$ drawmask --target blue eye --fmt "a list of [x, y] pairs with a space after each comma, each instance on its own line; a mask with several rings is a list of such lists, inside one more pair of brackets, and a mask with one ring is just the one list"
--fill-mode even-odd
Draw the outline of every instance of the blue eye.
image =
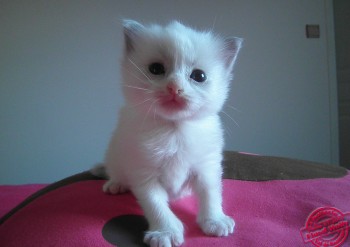
[[163, 64], [159, 63], [153, 63], [149, 65], [149, 68], [148, 68], [151, 73], [155, 75], [160, 75], [165, 74], [165, 69]]
[[196, 70], [193, 70], [190, 76], [190, 78], [200, 83], [204, 82], [204, 80], [205, 82], [207, 78], [205, 72], [199, 69], [194, 69]]

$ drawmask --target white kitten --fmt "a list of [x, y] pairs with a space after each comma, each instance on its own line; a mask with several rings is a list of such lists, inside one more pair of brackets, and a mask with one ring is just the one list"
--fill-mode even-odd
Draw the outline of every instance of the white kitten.
[[131, 190], [142, 207], [150, 225], [143, 241], [151, 246], [180, 246], [184, 241], [184, 226], [169, 208], [168, 201], [192, 190], [198, 195], [200, 206], [197, 221], [205, 234], [216, 236], [226, 236], [233, 233], [235, 222], [223, 213], [222, 207], [221, 162], [224, 143], [222, 126], [218, 115], [227, 97], [233, 68], [242, 40], [236, 37], [224, 40], [210, 32], [198, 32], [177, 22], [173, 22], [164, 27], [156, 25], [146, 27], [134, 21], [126, 20], [124, 24], [125, 49], [122, 63], [123, 87], [126, 104], [121, 110], [117, 128], [112, 138], [104, 163], [109, 180], [103, 187], [105, 192], [115, 194]]

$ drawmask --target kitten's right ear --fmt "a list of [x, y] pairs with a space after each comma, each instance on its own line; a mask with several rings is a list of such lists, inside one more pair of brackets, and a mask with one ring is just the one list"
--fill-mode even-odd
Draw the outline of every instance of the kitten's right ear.
[[128, 53], [134, 50], [135, 45], [134, 45], [136, 40], [140, 35], [144, 28], [144, 26], [136, 21], [132, 20], [123, 20], [124, 35], [125, 47], [126, 52]]

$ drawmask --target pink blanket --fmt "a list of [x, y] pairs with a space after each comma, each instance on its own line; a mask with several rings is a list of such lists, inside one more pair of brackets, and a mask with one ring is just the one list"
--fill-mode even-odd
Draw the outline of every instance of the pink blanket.
[[0, 186], [0, 218], [2, 217], [12, 209], [33, 193], [41, 189], [47, 185], [41, 184], [32, 184], [30, 185], [20, 185], [12, 186], [6, 185]]
[[[185, 247], [202, 246], [221, 246], [313, 246], [312, 242], [304, 240], [300, 231], [305, 225], [307, 218], [318, 207], [333, 206], [343, 212], [350, 211], [350, 174], [340, 178], [325, 178], [302, 180], [280, 180], [255, 182], [224, 179], [224, 211], [235, 219], [236, 225], [234, 234], [224, 238], [207, 237], [203, 234], [195, 222], [195, 217], [197, 210], [196, 200], [192, 197], [182, 199], [172, 204], [173, 210], [186, 225]], [[104, 194], [101, 189], [103, 181], [99, 180], [87, 180], [73, 183], [63, 186], [42, 195], [15, 213], [0, 225], [0, 246], [66, 246], [121, 246], [125, 247], [142, 246], [142, 232], [146, 230], [147, 224], [142, 215], [142, 211], [134, 198], [130, 193], [114, 196]], [[17, 203], [16, 199], [24, 196], [42, 187], [42, 185], [30, 185], [18, 187], [1, 187], [1, 207], [2, 213]], [[350, 246], [350, 240], [346, 239], [342, 246]]]

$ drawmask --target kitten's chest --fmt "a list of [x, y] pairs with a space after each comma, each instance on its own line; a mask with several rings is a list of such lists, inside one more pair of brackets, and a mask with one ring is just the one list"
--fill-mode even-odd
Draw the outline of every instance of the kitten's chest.
[[151, 159], [153, 163], [161, 163], [165, 165], [170, 162], [179, 162], [179, 160], [184, 160], [185, 156], [185, 152], [188, 148], [189, 142], [189, 138], [180, 130], [172, 126], [164, 126], [160, 128], [152, 131], [143, 136], [142, 145], [146, 155]]
[[222, 131], [220, 126], [220, 122], [214, 120], [218, 119], [209, 119], [205, 121], [186, 122], [176, 125], [175, 124], [163, 125], [150, 131], [143, 136], [142, 144], [147, 156], [151, 158], [155, 163], [160, 162], [160, 165], [171, 165], [174, 163], [185, 167], [189, 163], [198, 162], [201, 158], [214, 151], [221, 150], [223, 145]]
[[177, 197], [181, 195], [185, 188], [187, 188], [199, 165], [210, 156], [212, 152], [221, 152], [223, 144], [220, 126], [214, 122], [198, 122], [196, 123], [188, 123], [181, 125], [164, 125], [149, 132], [143, 137], [142, 144], [142, 148], [148, 160], [147, 161], [152, 171], [156, 171], [158, 178], [171, 197]]

